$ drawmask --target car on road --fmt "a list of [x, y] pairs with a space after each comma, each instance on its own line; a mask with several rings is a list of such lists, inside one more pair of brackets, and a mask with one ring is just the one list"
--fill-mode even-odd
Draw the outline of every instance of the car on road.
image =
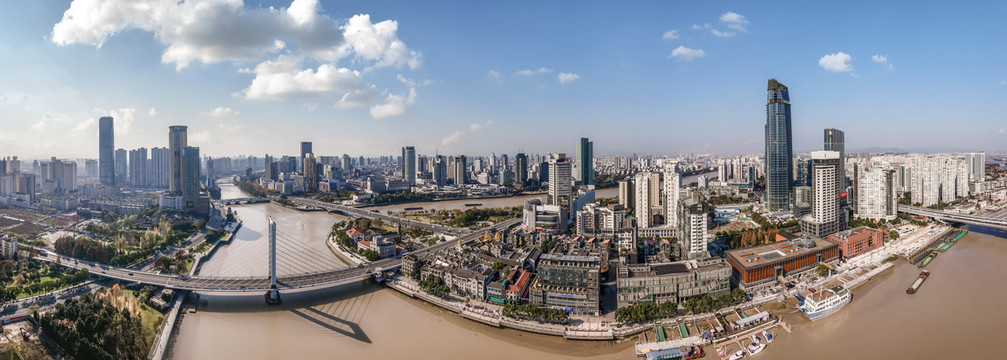
[[134, 275], [133, 272], [129, 272], [128, 274], [129, 276], [133, 276]]

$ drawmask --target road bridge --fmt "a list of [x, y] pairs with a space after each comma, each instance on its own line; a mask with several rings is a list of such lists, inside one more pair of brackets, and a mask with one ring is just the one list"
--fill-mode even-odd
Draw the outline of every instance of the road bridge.
[[[396, 269], [401, 266], [401, 258], [388, 258], [364, 264], [359, 267], [331, 269], [288, 275], [277, 275], [274, 289], [272, 280], [269, 276], [259, 277], [217, 277], [164, 274], [110, 266], [61, 255], [42, 248], [35, 248], [41, 252], [37, 259], [55, 263], [71, 268], [88, 270], [91, 274], [114, 279], [158, 286], [178, 290], [185, 290], [208, 293], [228, 293], [278, 291], [330, 286], [359, 281], [382, 271]], [[458, 241], [468, 243], [476, 240], [488, 229], [502, 230], [519, 223], [521, 218], [514, 218], [461, 236], [456, 240], [442, 242], [413, 252], [420, 254], [443, 249], [452, 246]]]
[[435, 224], [419, 221], [383, 214], [375, 210], [369, 210], [365, 208], [359, 208], [298, 197], [299, 198], [292, 198], [293, 201], [309, 207], [320, 208], [331, 212], [335, 212], [354, 217], [359, 217], [384, 220], [392, 224], [400, 224], [404, 226], [420, 228], [439, 233], [457, 236], [462, 236], [469, 233], [470, 230], [455, 228], [450, 226]]
[[914, 215], [926, 216], [932, 218], [940, 220], [981, 226], [985, 226], [1003, 229], [1007, 228], [1007, 219], [946, 212], [945, 211], [907, 205], [899, 204], [897, 211]]

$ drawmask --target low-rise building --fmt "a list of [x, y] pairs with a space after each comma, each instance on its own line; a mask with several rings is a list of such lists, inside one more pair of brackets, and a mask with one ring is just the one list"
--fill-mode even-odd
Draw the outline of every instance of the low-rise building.
[[761, 289], [770, 286], [783, 277], [796, 275], [815, 268], [821, 263], [836, 263], [839, 259], [839, 249], [837, 245], [823, 239], [815, 237], [809, 237], [740, 249], [726, 251], [726, 257], [733, 270], [732, 281], [739, 288], [746, 291]]
[[539, 260], [537, 277], [532, 286], [530, 297], [530, 302], [534, 305], [564, 310], [577, 314], [586, 314], [597, 315], [599, 311], [599, 285], [601, 262], [597, 256], [543, 254]]
[[660, 304], [668, 301], [680, 304], [690, 298], [702, 297], [708, 295], [716, 297], [730, 293], [731, 266], [722, 259], [718, 258], [702, 259], [668, 263], [631, 265], [621, 266], [617, 269], [618, 301], [619, 308], [645, 302]]
[[870, 228], [861, 226], [857, 228], [843, 231], [827, 236], [826, 240], [838, 245], [843, 259], [854, 257], [873, 250], [882, 247], [884, 243], [884, 233], [880, 230]]

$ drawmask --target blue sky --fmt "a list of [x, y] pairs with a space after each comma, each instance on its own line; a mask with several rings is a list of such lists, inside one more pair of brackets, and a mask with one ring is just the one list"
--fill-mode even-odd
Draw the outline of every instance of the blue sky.
[[845, 129], [848, 149], [884, 148], [1006, 151], [1007, 39], [1000, 17], [1007, 6], [999, 1], [965, 7], [948, 2], [847, 2], [837, 3], [722, 1], [561, 2], [365, 1], [344, 2], [207, 0], [203, 2], [79, 0], [16, 2], [0, 14], [0, 154], [26, 157], [94, 157], [97, 153], [97, 117], [109, 113], [117, 118], [117, 148], [166, 146], [167, 125], [189, 125], [191, 142], [208, 155], [296, 154], [299, 141], [314, 141], [317, 154], [394, 155], [402, 145], [416, 145], [420, 153], [465, 154], [532, 152], [572, 152], [578, 137], [592, 137], [597, 155], [639, 153], [761, 153], [766, 80], [775, 77], [792, 89], [795, 151], [818, 149], [824, 127]]

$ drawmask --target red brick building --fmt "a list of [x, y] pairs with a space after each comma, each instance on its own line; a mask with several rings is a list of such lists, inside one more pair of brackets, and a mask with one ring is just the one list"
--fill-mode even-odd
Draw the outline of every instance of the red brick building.
[[843, 231], [827, 236], [826, 240], [838, 245], [843, 259], [854, 257], [859, 255], [881, 247], [884, 243], [884, 233], [880, 230], [864, 227], [857, 228]]
[[839, 249], [837, 245], [819, 238], [796, 239], [791, 241], [779, 242], [749, 248], [726, 251], [727, 261], [733, 268], [732, 281], [743, 290], [755, 289], [774, 284], [779, 277], [795, 275], [816, 268], [820, 262], [831, 263], [839, 260]]

